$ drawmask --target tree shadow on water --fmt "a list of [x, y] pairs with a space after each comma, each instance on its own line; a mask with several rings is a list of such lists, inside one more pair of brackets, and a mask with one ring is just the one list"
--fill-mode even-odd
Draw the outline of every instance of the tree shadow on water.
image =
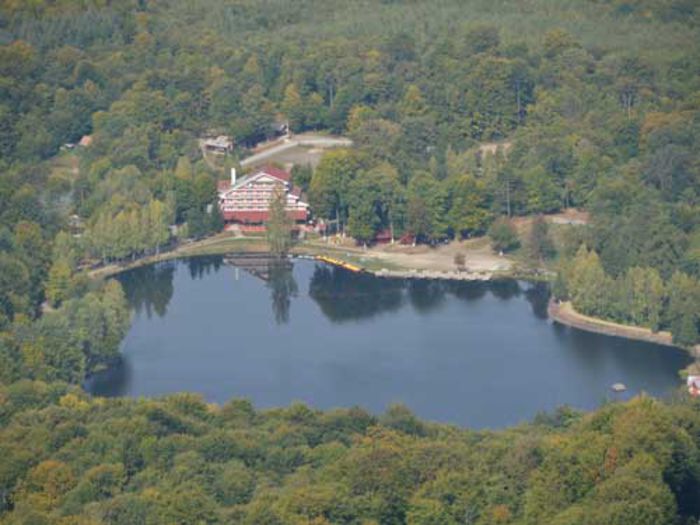
[[401, 280], [387, 279], [380, 279], [368, 274], [356, 273], [339, 268], [323, 265], [316, 265], [309, 286], [309, 295], [319, 306], [324, 315], [333, 322], [356, 321], [371, 318], [381, 313], [398, 310], [404, 303], [404, 294], [405, 282]]
[[546, 283], [538, 282], [532, 284], [525, 290], [524, 294], [526, 299], [530, 304], [534, 315], [539, 319], [546, 320], [548, 317], [548, 305], [550, 294], [549, 285]]
[[190, 275], [192, 279], [200, 279], [212, 272], [212, 269], [215, 273], [219, 270], [223, 263], [223, 256], [206, 256], [204, 257], [196, 257], [188, 258], [186, 261]]
[[511, 279], [498, 279], [490, 282], [489, 289], [493, 295], [497, 298], [504, 300], [513, 299], [511, 298], [519, 297], [522, 291], [518, 282], [518, 281]]
[[291, 302], [291, 298], [296, 296], [298, 292], [298, 286], [293, 274], [293, 266], [286, 260], [280, 261], [270, 261], [268, 268], [268, 274], [269, 278], [267, 284], [271, 291], [272, 308], [277, 324], [284, 324], [289, 323]]
[[138, 313], [145, 311], [149, 319], [155, 314], [162, 318], [166, 313], [168, 305], [173, 295], [173, 277], [176, 265], [175, 261], [146, 266], [125, 272], [117, 277], [123, 288], [128, 302], [131, 309]]
[[444, 303], [446, 291], [448, 287], [444, 281], [430, 280], [422, 280], [413, 280], [408, 283], [408, 293], [409, 299], [413, 307], [420, 313], [427, 313], [438, 308]]

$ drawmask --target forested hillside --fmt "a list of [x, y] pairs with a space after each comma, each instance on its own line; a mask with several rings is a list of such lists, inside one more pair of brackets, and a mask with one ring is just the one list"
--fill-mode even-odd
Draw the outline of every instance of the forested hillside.
[[[7, 298], [2, 319], [12, 320], [14, 310], [36, 313], [47, 268], [54, 263], [54, 305], [71, 295], [70, 280], [79, 259], [119, 260], [158, 250], [169, 242], [168, 224], [186, 224], [179, 237], [200, 237], [221, 227], [221, 217], [204, 213], [214, 196], [216, 179], [226, 175], [203, 163], [195, 140], [211, 131], [233, 135], [240, 156], [254, 143], [272, 135], [275, 121], [288, 119], [294, 132], [315, 129], [346, 134], [355, 140], [355, 149], [328, 154], [314, 174], [300, 168], [296, 180], [308, 193], [317, 218], [334, 219], [360, 242], [370, 242], [382, 229], [428, 242], [484, 234], [497, 217], [547, 213], [576, 205], [593, 212], [592, 226], [574, 231], [558, 256], [564, 259], [561, 276], [582, 243], [597, 254], [603, 276], [620, 284], [612, 296], [601, 291], [594, 303], [574, 300], [583, 312], [621, 320], [635, 276], [650, 276], [667, 288], [691, 282], [681, 317], [672, 312], [644, 316], [641, 325], [675, 329], [682, 345], [698, 339], [700, 251], [698, 128], [698, 12], [693, 1], [481, 2], [258, 2], [172, 1], [162, 2], [4, 2], [2, 13], [2, 79], [0, 149], [2, 155], [1, 216], [9, 243], [16, 225], [38, 225], [47, 240], [66, 227], [66, 217], [75, 211], [86, 223], [85, 235], [52, 255], [46, 242], [43, 257], [21, 270], [13, 253], [4, 260], [9, 272], [30, 272], [34, 279], [13, 279], [14, 287], [30, 286], [32, 301], [17, 308]], [[80, 164], [69, 171], [52, 169], [61, 144], [77, 142], [85, 134], [92, 134], [92, 145], [79, 151]], [[562, 297], [581, 295], [565, 285], [559, 288]], [[19, 295], [10, 282], [0, 296]]]
[[0, 499], [5, 513], [0, 521], [9, 524], [111, 524], [118, 525], [219, 523], [268, 524], [439, 524], [676, 525], [696, 523], [700, 508], [700, 407], [697, 402], [664, 405], [647, 398], [605, 407], [585, 417], [565, 409], [537, 419], [534, 424], [500, 432], [474, 432], [420, 422], [403, 407], [393, 407], [378, 419], [359, 408], [318, 413], [302, 405], [257, 413], [247, 401], [234, 400], [221, 407], [209, 406], [196, 396], [181, 393], [160, 401], [92, 399], [65, 386], [23, 381], [1, 390], [2, 402], [0, 441]]
[[[581, 207], [592, 214], [589, 225], [571, 227], [556, 253], [542, 241], [536, 259], [556, 259], [559, 270], [554, 292], [584, 313], [672, 332], [679, 345], [700, 341], [700, 8], [694, 0], [361, 0], [0, 0], [0, 523], [359, 523], [682, 524], [698, 522], [700, 496], [700, 406], [687, 400], [668, 405], [645, 398], [583, 416], [564, 411], [522, 428], [496, 433], [476, 433], [422, 423], [397, 407], [378, 419], [359, 410], [317, 413], [300, 406], [260, 413], [238, 400], [217, 409], [185, 394], [161, 400], [92, 400], [77, 387], [86, 374], [114, 361], [129, 324], [128, 309], [118, 283], [98, 283], [85, 276], [86, 264], [125, 260], [156, 252], [179, 239], [203, 237], [222, 228], [215, 206], [217, 180], [228, 175], [203, 161], [197, 139], [210, 133], [233, 135], [237, 149], [225, 168], [235, 165], [257, 142], [273, 136], [275, 122], [288, 119], [293, 132], [312, 130], [348, 135], [356, 146], [327, 153], [316, 169], [298, 167], [294, 181], [307, 192], [316, 218], [332, 220], [363, 244], [385, 229], [427, 243], [486, 234], [512, 236], [511, 218]], [[73, 146], [89, 134], [89, 146]]]

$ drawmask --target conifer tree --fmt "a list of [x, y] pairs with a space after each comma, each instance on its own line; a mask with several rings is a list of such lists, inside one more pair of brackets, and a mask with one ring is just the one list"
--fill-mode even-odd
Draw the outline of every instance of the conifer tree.
[[280, 258], [285, 257], [292, 244], [291, 232], [292, 230], [292, 222], [286, 211], [286, 195], [283, 189], [279, 186], [274, 193], [269, 205], [269, 218], [267, 224], [267, 239], [269, 243], [271, 252], [275, 257]]

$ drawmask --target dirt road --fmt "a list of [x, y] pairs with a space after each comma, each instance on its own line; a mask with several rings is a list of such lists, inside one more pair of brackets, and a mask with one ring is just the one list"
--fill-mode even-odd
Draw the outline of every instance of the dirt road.
[[339, 147], [348, 147], [352, 145], [352, 141], [346, 138], [340, 137], [304, 134], [302, 135], [295, 135], [284, 139], [279, 143], [242, 160], [241, 167], [253, 166], [270, 160], [289, 150], [299, 147], [307, 147], [325, 149]]

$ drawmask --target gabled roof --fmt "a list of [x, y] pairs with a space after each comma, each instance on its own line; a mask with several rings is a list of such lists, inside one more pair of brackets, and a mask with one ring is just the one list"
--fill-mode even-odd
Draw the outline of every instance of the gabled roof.
[[257, 172], [263, 172], [274, 177], [282, 180], [287, 182], [291, 179], [291, 174], [285, 170], [276, 167], [271, 165], [266, 165]]
[[232, 190], [240, 188], [250, 183], [260, 179], [269, 178], [275, 179], [280, 182], [286, 183], [290, 181], [291, 175], [289, 172], [272, 166], [266, 166], [250, 174], [238, 178], [235, 184], [231, 185], [229, 181], [219, 181], [217, 184], [217, 189], [220, 194], [227, 193]]
[[220, 193], [228, 193], [231, 191], [239, 189], [251, 183], [261, 180], [267, 179], [271, 179], [278, 184], [283, 184], [284, 181], [267, 173], [261, 171], [253, 174], [244, 176], [239, 178], [234, 185], [230, 185], [230, 181], [226, 186], [218, 188]]

